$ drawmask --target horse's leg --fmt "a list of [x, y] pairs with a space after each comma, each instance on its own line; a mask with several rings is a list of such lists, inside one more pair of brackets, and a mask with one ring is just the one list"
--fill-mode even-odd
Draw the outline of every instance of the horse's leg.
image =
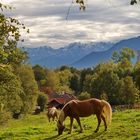
[[50, 121], [53, 120], [52, 114], [50, 117]]
[[105, 117], [102, 115], [101, 116], [102, 120], [104, 121], [105, 131], [107, 131], [107, 125]]
[[71, 134], [72, 130], [73, 121], [73, 117], [70, 117], [70, 132], [69, 130], [68, 134]]
[[56, 115], [56, 120], [58, 120], [59, 116], [58, 111]]
[[56, 117], [56, 122], [58, 119], [58, 115], [56, 115], [55, 119]]
[[55, 117], [53, 116], [52, 116], [52, 117], [53, 122]]
[[48, 120], [50, 123], [50, 117], [48, 115]]
[[79, 125], [81, 130], [80, 129], [81, 134], [83, 131], [83, 127], [82, 129], [81, 123], [79, 117], [74, 118], [76, 119]]
[[47, 116], [49, 123], [50, 121], [50, 117], [48, 113]]
[[98, 122], [97, 128], [96, 128], [95, 132], [98, 132], [101, 121], [101, 115], [96, 114]]

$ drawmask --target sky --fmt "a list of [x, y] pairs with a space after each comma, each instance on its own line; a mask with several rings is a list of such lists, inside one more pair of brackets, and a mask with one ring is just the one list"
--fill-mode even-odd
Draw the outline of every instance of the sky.
[[30, 34], [25, 34], [27, 33], [20, 31], [22, 32], [22, 36], [26, 41], [20, 45], [27, 47], [35, 47], [48, 45], [54, 48], [58, 48], [66, 46], [70, 43], [77, 42], [85, 43], [92, 42], [98, 42], [103, 41], [108, 42], [108, 41], [112, 42], [116, 42], [120, 40], [138, 36], [140, 35], [140, 2], [136, 5], [132, 6], [129, 4], [131, 0], [85, 0], [86, 10], [81, 12], [79, 9], [79, 5], [73, 0], [0, 0], [2, 3], [12, 5], [15, 9], [5, 14], [8, 16], [16, 17], [20, 21], [26, 25], [26, 27], [30, 29]]

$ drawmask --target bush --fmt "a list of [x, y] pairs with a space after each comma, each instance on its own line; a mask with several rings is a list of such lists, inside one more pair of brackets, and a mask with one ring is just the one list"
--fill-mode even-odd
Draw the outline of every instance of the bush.
[[44, 111], [47, 105], [47, 100], [48, 102], [47, 97], [47, 95], [43, 93], [39, 93], [37, 100], [37, 103], [39, 107], [40, 105], [40, 110], [43, 111]]

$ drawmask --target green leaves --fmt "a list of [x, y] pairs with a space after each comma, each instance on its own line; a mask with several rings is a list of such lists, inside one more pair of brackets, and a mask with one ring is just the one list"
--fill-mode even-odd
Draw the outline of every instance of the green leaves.
[[117, 52], [117, 51], [114, 52], [112, 56], [112, 60], [116, 63], [124, 61], [124, 60], [131, 61], [131, 59], [135, 57], [135, 51], [131, 49], [126, 47], [127, 48], [124, 48], [121, 50]]
[[0, 92], [1, 90], [0, 94], [0, 98], [1, 102], [3, 105], [4, 106], [3, 109], [4, 110], [8, 112], [12, 112], [10, 113], [16, 112], [20, 112], [21, 108], [22, 108], [23, 104], [21, 97], [22, 97], [23, 91], [20, 80], [19, 79], [14, 73], [13, 75], [13, 71], [12, 68], [8, 65], [1, 65], [0, 63]]
[[[22, 29], [26, 30], [27, 33], [29, 33], [29, 29], [26, 29], [25, 25], [21, 23], [16, 19], [11, 17], [6, 17], [1, 11], [0, 16], [0, 63], [7, 64], [19, 64], [23, 62], [27, 57], [27, 53], [18, 48], [17, 49], [17, 45], [18, 41], [23, 41], [23, 39], [21, 39], [20, 29], [22, 28]], [[9, 10], [13, 9], [12, 7], [4, 5], [1, 3], [0, 2], [0, 7], [2, 12], [5, 8], [5, 10]]]
[[20, 76], [19, 77], [23, 88], [24, 94], [22, 97], [23, 102], [24, 106], [22, 109], [23, 113], [32, 113], [33, 110], [36, 104], [38, 93], [39, 93], [37, 84], [35, 80], [33, 71], [31, 67], [30, 66], [22, 65], [15, 70], [16, 71], [16, 75]]

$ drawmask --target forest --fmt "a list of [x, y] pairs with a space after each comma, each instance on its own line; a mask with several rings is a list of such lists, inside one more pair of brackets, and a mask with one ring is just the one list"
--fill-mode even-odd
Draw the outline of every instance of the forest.
[[135, 56], [135, 52], [131, 49], [127, 48], [123, 48], [120, 52], [115, 52], [112, 56], [112, 60], [109, 61], [105, 63], [101, 63], [94, 67], [85, 69], [78, 69], [71, 67], [65, 66], [52, 70], [47, 69], [42, 67], [38, 65], [34, 66], [33, 69], [35, 76], [39, 89], [41, 89], [47, 94], [53, 92], [57, 92], [60, 94], [64, 92], [74, 94], [77, 98], [81, 100], [91, 98], [95, 98], [104, 99], [108, 101], [113, 105], [130, 104], [134, 104], [134, 103], [139, 101], [140, 97], [139, 85], [140, 85], [139, 81], [140, 67], [140, 62], [138, 61], [134, 65], [131, 61], [131, 59]]

